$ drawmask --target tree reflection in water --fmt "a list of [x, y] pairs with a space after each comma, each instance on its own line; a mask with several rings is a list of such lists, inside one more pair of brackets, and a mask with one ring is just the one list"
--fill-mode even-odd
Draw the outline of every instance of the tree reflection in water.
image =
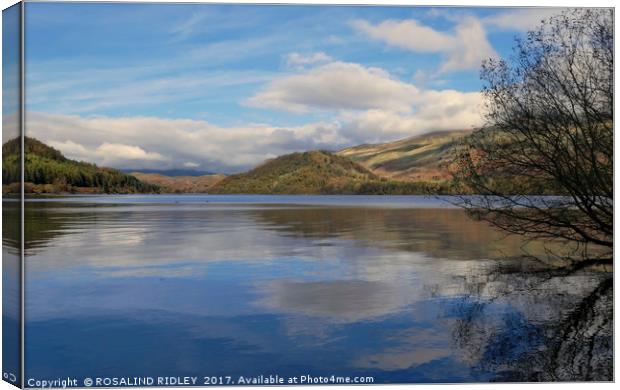
[[[551, 270], [530, 264], [518, 263], [510, 267], [505, 264], [499, 265], [482, 278], [476, 277], [464, 282], [466, 293], [449, 314], [456, 317], [453, 335], [455, 345], [465, 359], [479, 372], [492, 372], [496, 374], [494, 381], [508, 382], [535, 381], [613, 381], [613, 279], [610, 272], [586, 270], [567, 272], [563, 269]], [[507, 310], [500, 316], [499, 323], [489, 323], [490, 313], [500, 307], [501, 303], [517, 306], [518, 310]]]

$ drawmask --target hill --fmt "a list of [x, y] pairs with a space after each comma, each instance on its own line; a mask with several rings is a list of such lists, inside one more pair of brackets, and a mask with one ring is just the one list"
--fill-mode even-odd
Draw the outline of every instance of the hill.
[[[24, 137], [24, 191], [32, 193], [58, 193], [62, 192], [81, 193], [155, 193], [161, 191], [158, 186], [142, 182], [135, 177], [111, 168], [99, 167], [94, 164], [72, 160], [67, 158], [59, 151], [33, 138]], [[5, 142], [2, 149], [3, 157], [3, 192], [15, 192], [19, 190], [20, 173], [20, 137]]]
[[171, 193], [208, 193], [212, 187], [226, 177], [225, 175], [217, 174], [198, 176], [170, 176], [154, 173], [132, 172], [131, 175], [134, 176], [142, 182], [160, 186], [162, 192]]
[[348, 158], [325, 151], [307, 151], [309, 152], [287, 154], [267, 161], [261, 165], [245, 173], [228, 176], [212, 187], [210, 193], [280, 194], [400, 194], [425, 193], [433, 190], [417, 183], [403, 183], [381, 178], [355, 162]]
[[403, 181], [416, 182], [439, 183], [447, 180], [451, 177], [448, 168], [454, 157], [454, 149], [460, 141], [472, 133], [470, 131], [448, 131], [444, 132], [436, 132], [392, 142], [379, 144], [367, 144], [344, 149], [335, 154], [349, 158], [358, 163], [378, 176]]

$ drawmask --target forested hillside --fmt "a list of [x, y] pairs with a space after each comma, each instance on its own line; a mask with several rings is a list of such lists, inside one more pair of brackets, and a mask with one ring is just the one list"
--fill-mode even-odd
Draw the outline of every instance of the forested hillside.
[[[24, 191], [29, 193], [156, 193], [160, 191], [159, 186], [145, 183], [132, 176], [111, 168], [99, 167], [94, 164], [72, 160], [67, 158], [59, 151], [33, 138], [25, 137], [24, 144]], [[20, 138], [7, 141], [3, 146], [3, 192], [18, 192], [20, 177]]]
[[228, 176], [211, 188], [210, 192], [217, 193], [279, 194], [419, 194], [442, 191], [441, 189], [425, 183], [404, 183], [380, 177], [348, 158], [324, 151], [310, 151], [301, 153], [293, 153], [275, 158], [245, 173]]

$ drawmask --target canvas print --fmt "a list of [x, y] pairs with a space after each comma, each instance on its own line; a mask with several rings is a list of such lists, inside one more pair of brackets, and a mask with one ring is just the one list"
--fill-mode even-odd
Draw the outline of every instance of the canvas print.
[[20, 387], [72, 387], [379, 384], [434, 383], [613, 381], [613, 8], [458, 7], [37, 2], [18, 3], [3, 11], [3, 144], [2, 148], [3, 236], [3, 380]]

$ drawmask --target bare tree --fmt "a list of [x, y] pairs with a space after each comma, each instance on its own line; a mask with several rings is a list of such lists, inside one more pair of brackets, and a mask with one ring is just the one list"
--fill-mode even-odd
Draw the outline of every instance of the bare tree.
[[594, 245], [604, 249], [601, 258], [609, 262], [613, 246], [613, 12], [609, 9], [575, 9], [543, 21], [541, 25], [518, 41], [510, 60], [488, 60], [482, 66], [481, 77], [485, 83], [483, 90], [487, 125], [469, 137], [458, 153], [453, 183], [462, 191], [479, 195], [461, 198], [460, 204], [477, 217], [484, 219], [509, 232], [539, 239], [559, 239], [572, 241], [582, 249]]

